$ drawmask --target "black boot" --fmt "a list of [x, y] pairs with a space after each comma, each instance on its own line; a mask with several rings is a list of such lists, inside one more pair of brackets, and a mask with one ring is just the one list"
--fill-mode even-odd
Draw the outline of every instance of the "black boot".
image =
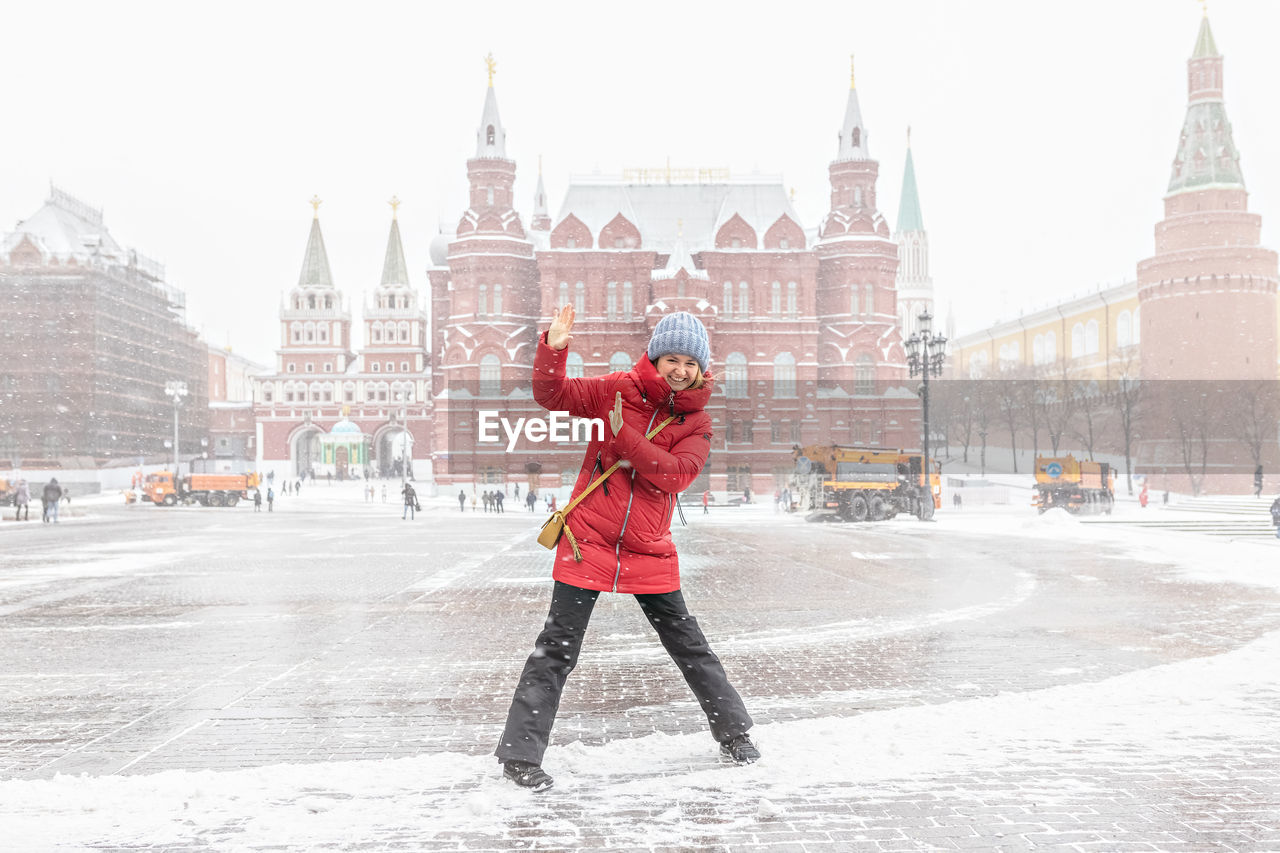
[[737, 764], [741, 765], [753, 763], [761, 758], [761, 754], [748, 735], [744, 733], [735, 736], [721, 743], [720, 750], [721, 756]]
[[535, 793], [550, 789], [554, 783], [552, 778], [537, 764], [517, 760], [503, 761], [504, 777], [512, 781], [519, 786], [530, 789]]

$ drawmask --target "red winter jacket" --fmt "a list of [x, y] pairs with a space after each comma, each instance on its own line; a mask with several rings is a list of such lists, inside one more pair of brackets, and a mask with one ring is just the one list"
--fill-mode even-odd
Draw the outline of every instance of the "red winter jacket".
[[[572, 494], [576, 496], [618, 459], [624, 463], [566, 516], [584, 560], [577, 562], [566, 535], [558, 543], [553, 577], [559, 581], [591, 590], [653, 594], [680, 589], [678, 557], [669, 532], [677, 494], [693, 484], [709, 456], [712, 430], [710, 416], [703, 410], [711, 395], [710, 376], [701, 389], [673, 392], [647, 357], [642, 357], [631, 370], [595, 378], [564, 378], [568, 350], [551, 349], [543, 333], [534, 361], [533, 396], [546, 409], [604, 421], [604, 439], [590, 441]], [[609, 414], [618, 391], [622, 393], [624, 425], [615, 438], [609, 426]], [[650, 441], [644, 436], [673, 413], [677, 417]]]

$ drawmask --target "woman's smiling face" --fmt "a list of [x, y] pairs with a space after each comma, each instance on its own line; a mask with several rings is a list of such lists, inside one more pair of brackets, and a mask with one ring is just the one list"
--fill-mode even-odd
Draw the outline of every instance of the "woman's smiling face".
[[700, 374], [700, 370], [697, 360], [690, 356], [675, 354], [668, 354], [660, 357], [655, 366], [659, 374], [674, 391], [684, 390], [694, 383]]

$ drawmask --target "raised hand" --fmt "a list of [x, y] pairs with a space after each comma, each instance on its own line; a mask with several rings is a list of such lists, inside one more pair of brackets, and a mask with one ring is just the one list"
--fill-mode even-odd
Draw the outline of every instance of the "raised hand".
[[620, 392], [615, 392], [615, 403], [613, 409], [610, 410], [609, 417], [610, 426], [614, 436], [616, 437], [623, 425], [622, 406], [622, 398]]
[[570, 340], [575, 317], [574, 307], [570, 304], [562, 307], [553, 316], [547, 337], [548, 345], [557, 350], [565, 349], [568, 345]]

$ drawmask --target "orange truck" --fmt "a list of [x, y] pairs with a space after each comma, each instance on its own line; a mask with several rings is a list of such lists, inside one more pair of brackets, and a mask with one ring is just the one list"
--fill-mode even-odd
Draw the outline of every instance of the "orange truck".
[[192, 474], [175, 479], [171, 471], [160, 471], [146, 476], [143, 486], [142, 499], [157, 505], [172, 506], [178, 503], [196, 503], [206, 506], [235, 506], [240, 500], [249, 498], [249, 492], [259, 486], [260, 478], [257, 473], [223, 474]]
[[792, 450], [797, 464], [796, 474], [809, 484], [812, 506], [817, 510], [832, 513], [842, 520], [855, 522], [874, 521], [892, 518], [900, 512], [914, 515], [922, 520], [930, 520], [941, 503], [940, 469], [935, 459], [926, 480], [923, 454], [898, 449], [833, 445], [815, 445]]
[[1062, 508], [1073, 514], [1110, 514], [1114, 503], [1115, 469], [1106, 462], [1076, 461], [1073, 455], [1062, 457], [1037, 456], [1035, 470], [1036, 492], [1031, 502], [1041, 514], [1052, 508]]

